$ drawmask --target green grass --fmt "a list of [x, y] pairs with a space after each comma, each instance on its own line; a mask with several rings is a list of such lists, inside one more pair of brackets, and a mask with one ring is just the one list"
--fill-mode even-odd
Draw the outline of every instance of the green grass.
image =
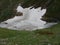
[[[20, 31], [7, 29], [3, 28], [5, 29], [1, 28], [0, 29], [0, 40], [4, 39], [9, 39], [7, 40], [5, 45], [17, 45], [15, 44], [20, 45], [48, 45], [49, 42], [51, 45], [60, 45], [60, 23], [50, 28], [40, 30], [32, 31], [24, 31], [26, 30]], [[48, 32], [52, 32], [53, 34], [52, 35], [44, 33], [45, 34], [40, 34], [47, 31]], [[2, 42], [4, 43], [3, 40]], [[1, 43], [0, 45], [2, 45]], [[0, 41], [0, 42], [1, 42], [2, 41]]]

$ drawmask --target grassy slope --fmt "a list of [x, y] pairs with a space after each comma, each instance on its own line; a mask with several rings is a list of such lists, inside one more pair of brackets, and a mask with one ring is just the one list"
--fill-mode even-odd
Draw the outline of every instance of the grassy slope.
[[[60, 41], [60, 24], [57, 24], [57, 25], [50, 28], [41, 30], [31, 31], [18, 31], [14, 30], [16, 31], [7, 29], [0, 28], [0, 43], [1, 41], [2, 40], [3, 40], [2, 42], [4, 43], [3, 41], [6, 40], [7, 38], [7, 41], [5, 41], [6, 43], [6, 45], [17, 45], [15, 44], [22, 45], [48, 45], [48, 43], [51, 43], [53, 45], [59, 45]], [[42, 34], [39, 32], [46, 32], [45, 31], [52, 32], [55, 33], [51, 35], [47, 34]], [[1, 45], [2, 45], [1, 42], [0, 44]]]

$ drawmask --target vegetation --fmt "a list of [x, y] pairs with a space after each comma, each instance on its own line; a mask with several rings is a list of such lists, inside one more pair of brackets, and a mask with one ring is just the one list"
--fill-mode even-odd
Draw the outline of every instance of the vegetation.
[[54, 21], [55, 20], [56, 21], [60, 21], [60, 2], [59, 4], [60, 0], [54, 0], [52, 4], [51, 2], [51, 5], [48, 7], [47, 12], [45, 16], [46, 17], [49, 19], [46, 21], [51, 21], [49, 20]]
[[[0, 45], [2, 45], [3, 42], [3, 45], [5, 41], [5, 45], [49, 45], [47, 44], [56, 45], [60, 45], [60, 23], [50, 28], [40, 30], [32, 31], [23, 31], [25, 30], [22, 31], [12, 30], [0, 28], [0, 42], [1, 42]], [[53, 34], [48, 34], [49, 32]], [[43, 34], [43, 32], [44, 32], [44, 33]], [[1, 40], [2, 40], [3, 41], [1, 41]]]

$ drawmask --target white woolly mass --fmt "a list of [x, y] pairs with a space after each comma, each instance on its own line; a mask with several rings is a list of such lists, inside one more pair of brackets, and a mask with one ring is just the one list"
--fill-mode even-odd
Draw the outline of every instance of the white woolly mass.
[[23, 13], [23, 16], [16, 16], [12, 18], [0, 23], [0, 27], [5, 28], [18, 30], [33, 30], [46, 28], [51, 26], [52, 25], [57, 24], [55, 23], [50, 23], [46, 24], [46, 22], [41, 20], [42, 16], [46, 13], [46, 9], [42, 9], [41, 11], [41, 7], [34, 9], [36, 8], [29, 9], [32, 7], [26, 8], [24, 8], [20, 6], [18, 6], [16, 10], [18, 11], [16, 12], [20, 12]]

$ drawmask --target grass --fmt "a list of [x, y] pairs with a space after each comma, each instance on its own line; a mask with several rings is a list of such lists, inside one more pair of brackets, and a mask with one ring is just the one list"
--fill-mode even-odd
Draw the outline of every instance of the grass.
[[[40, 30], [32, 31], [24, 31], [26, 30], [21, 31], [13, 30], [1, 28], [0, 29], [0, 45], [3, 45], [1, 43], [3, 43], [4, 44], [4, 40], [5, 42], [6, 44], [4, 45], [48, 45], [48, 44], [55, 45], [60, 45], [60, 23], [50, 28]], [[50, 32], [51, 33], [52, 32], [54, 34], [49, 34], [46, 32]], [[7, 41], [5, 41], [6, 40], [7, 38]], [[1, 40], [2, 40], [2, 41], [1, 42]]]

